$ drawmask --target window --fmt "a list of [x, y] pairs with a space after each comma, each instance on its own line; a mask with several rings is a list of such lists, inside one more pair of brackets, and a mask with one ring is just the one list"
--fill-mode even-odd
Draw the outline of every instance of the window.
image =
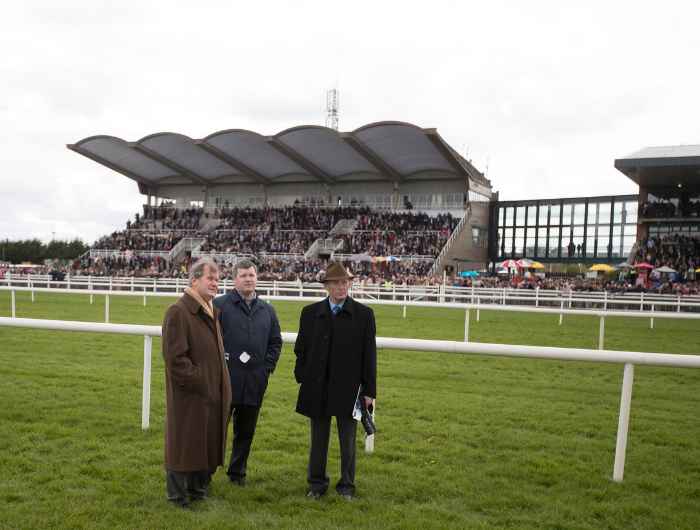
[[550, 225], [559, 225], [560, 219], [560, 205], [551, 205], [550, 208]]
[[572, 209], [573, 205], [569, 204], [563, 204], [563, 209], [562, 224], [566, 225], [570, 225], [572, 220]]
[[596, 224], [597, 222], [597, 215], [598, 203], [591, 202], [588, 206], [588, 213], [587, 222], [589, 225]]
[[508, 226], [512, 226], [513, 224], [514, 207], [508, 207], [504, 210], [506, 211], [505, 218], [506, 220], [505, 225]]
[[546, 226], [548, 222], [548, 205], [539, 205], [539, 225], [542, 226]]
[[526, 207], [522, 206], [517, 208], [516, 221], [516, 225], [521, 226], [525, 225], [525, 208]]
[[535, 227], [537, 223], [537, 219], [536, 215], [537, 211], [537, 207], [535, 205], [531, 205], [527, 207], [527, 226], [534, 227]]

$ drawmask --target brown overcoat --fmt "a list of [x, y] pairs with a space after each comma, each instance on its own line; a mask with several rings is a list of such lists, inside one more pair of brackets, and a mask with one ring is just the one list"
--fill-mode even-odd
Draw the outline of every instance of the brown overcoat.
[[224, 462], [227, 429], [231, 405], [231, 390], [218, 317], [218, 310], [214, 308], [214, 320], [210, 317], [193, 297], [186, 293], [176, 302], [167, 309], [162, 328], [162, 345], [165, 364], [166, 398], [165, 469], [182, 472], [203, 471], [213, 471]]

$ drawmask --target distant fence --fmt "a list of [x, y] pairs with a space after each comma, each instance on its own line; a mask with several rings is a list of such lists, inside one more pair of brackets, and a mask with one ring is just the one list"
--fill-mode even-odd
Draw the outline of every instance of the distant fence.
[[[608, 309], [612, 307], [621, 309], [656, 310], [683, 312], [700, 312], [700, 295], [685, 296], [665, 294], [592, 292], [560, 290], [468, 287], [457, 287], [444, 284], [424, 286], [378, 285], [366, 285], [356, 282], [351, 289], [357, 298], [384, 300], [484, 303], [504, 305], [526, 305], [538, 307], [555, 307], [563, 304], [568, 309]], [[180, 293], [187, 285], [187, 280], [179, 278], [160, 278], [69, 276], [63, 281], [54, 281], [47, 275], [24, 275], [8, 274], [0, 282], [4, 286], [79, 289], [165, 293]], [[274, 281], [258, 281], [258, 291], [269, 296], [316, 296], [324, 292], [321, 283], [310, 283]], [[233, 282], [226, 277], [220, 283], [221, 293], [233, 288]]]
[[[667, 319], [700, 320], [700, 312], [656, 311], [654, 306], [665, 304], [659, 301], [651, 304], [651, 311], [628, 310], [624, 311], [605, 309], [567, 309], [568, 299], [558, 298], [559, 308], [528, 305], [501, 305], [492, 302], [492, 298], [486, 295], [484, 303], [478, 294], [474, 303], [466, 302], [439, 302], [416, 300], [409, 301], [406, 295], [404, 300], [395, 300], [379, 298], [360, 298], [355, 296], [364, 294], [361, 289], [354, 288], [352, 294], [357, 301], [370, 305], [402, 306], [403, 318], [407, 318], [407, 307], [418, 307], [464, 310], [464, 341], [469, 342], [471, 314], [473, 310], [476, 315], [476, 321], [480, 322], [480, 314], [482, 310], [501, 312], [534, 313], [559, 315], [559, 326], [563, 324], [564, 315], [591, 316], [599, 318], [598, 349], [604, 349], [606, 317], [649, 318], [650, 329], [654, 328], [655, 319]], [[36, 298], [36, 293], [67, 294], [78, 294], [89, 295], [90, 304], [94, 303], [94, 295], [104, 296], [104, 323], [110, 323], [110, 296], [142, 297], [144, 307], [149, 297], [172, 297], [179, 296], [181, 292], [172, 292], [124, 290], [71, 289], [40, 287], [12, 287], [0, 286], [0, 291], [10, 291], [10, 316], [17, 317], [16, 292], [30, 292], [32, 303]], [[310, 302], [318, 300], [325, 296], [325, 291], [321, 286], [315, 287], [306, 286], [301, 294], [297, 293], [293, 296], [275, 295], [263, 296], [267, 301], [277, 301]], [[444, 299], [458, 298], [469, 300], [470, 296], [456, 297], [445, 295]], [[275, 293], [274, 288], [267, 291]]]
[[[377, 347], [384, 349], [423, 351], [513, 357], [521, 357], [568, 361], [580, 361], [614, 363], [624, 364], [614, 465], [613, 470], [613, 480], [619, 483], [623, 480], [634, 374], [634, 365], [648, 365], [684, 368], [700, 368], [700, 355], [687, 355], [548, 347], [508, 345], [449, 341], [377, 337]], [[154, 326], [61, 321], [0, 317], [0, 327], [4, 326], [62, 331], [71, 331], [136, 335], [144, 337], [142, 393], [142, 429], [148, 429], [150, 424], [151, 371], [152, 361], [152, 337], [161, 337], [161, 327]], [[283, 342], [290, 344], [295, 342], [297, 333], [282, 332]]]

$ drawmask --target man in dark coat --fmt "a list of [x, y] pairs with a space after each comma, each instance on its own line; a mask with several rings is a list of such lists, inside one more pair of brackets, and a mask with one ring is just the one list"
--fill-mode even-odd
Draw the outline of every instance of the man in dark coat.
[[372, 309], [349, 298], [348, 291], [352, 277], [340, 263], [331, 263], [326, 272], [324, 284], [329, 296], [320, 302], [304, 307], [301, 313], [299, 331], [294, 350], [296, 355], [295, 377], [300, 386], [296, 411], [310, 418], [311, 442], [307, 481], [309, 486], [308, 496], [317, 499], [326, 493], [329, 483], [326, 469], [331, 417], [335, 415], [341, 451], [341, 475], [335, 490], [346, 499], [351, 500], [355, 493], [356, 428], [357, 423], [352, 414], [357, 398], [363, 400], [368, 407], [372, 407], [376, 396], [376, 325]]
[[260, 409], [270, 374], [274, 371], [281, 352], [282, 341], [279, 322], [273, 307], [268, 303], [258, 298], [256, 293], [257, 273], [255, 264], [248, 259], [238, 260], [234, 268], [234, 278], [235, 288], [229, 293], [214, 300], [214, 304], [220, 311], [219, 319], [223, 330], [223, 339], [233, 391], [232, 400], [233, 431], [234, 435], [231, 459], [227, 472], [232, 483], [243, 486], [245, 482], [247, 465]]
[[168, 500], [185, 508], [191, 500], [204, 499], [207, 495], [211, 476], [224, 461], [227, 428], [230, 414], [231, 388], [224, 357], [224, 352], [217, 312], [211, 301], [218, 291], [218, 267], [212, 259], [204, 258], [193, 265], [190, 271], [190, 285], [180, 299], [166, 311], [162, 329], [162, 346], [165, 363], [166, 405], [165, 463]]

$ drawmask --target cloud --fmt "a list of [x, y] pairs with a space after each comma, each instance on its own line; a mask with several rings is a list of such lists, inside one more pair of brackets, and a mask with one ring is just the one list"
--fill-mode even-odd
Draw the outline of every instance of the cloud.
[[698, 143], [696, 120], [691, 119], [700, 75], [694, 66], [700, 49], [700, 33], [695, 28], [700, 9], [694, 2], [639, 3], [594, 1], [576, 5], [558, 2], [517, 3], [502, 1], [479, 4], [451, 1], [395, 4], [363, 1], [350, 4], [305, 1], [250, 3], [160, 1], [148, 2], [69, 1], [58, 3], [47, 1], [5, 5], [0, 45], [6, 52], [0, 65], [0, 142], [0, 237], [50, 237], [52, 232], [80, 235], [89, 241], [121, 227], [144, 203], [134, 182], [66, 149], [64, 145], [93, 134], [112, 134], [133, 141], [156, 131], [176, 131], [197, 138], [225, 128], [248, 128], [268, 135], [296, 125], [324, 123], [325, 90], [336, 85], [340, 91], [340, 128], [348, 131], [370, 122], [393, 119], [437, 128], [444, 138], [485, 170], [504, 199], [635, 192], [634, 185], [613, 167], [614, 158], [648, 145]]

